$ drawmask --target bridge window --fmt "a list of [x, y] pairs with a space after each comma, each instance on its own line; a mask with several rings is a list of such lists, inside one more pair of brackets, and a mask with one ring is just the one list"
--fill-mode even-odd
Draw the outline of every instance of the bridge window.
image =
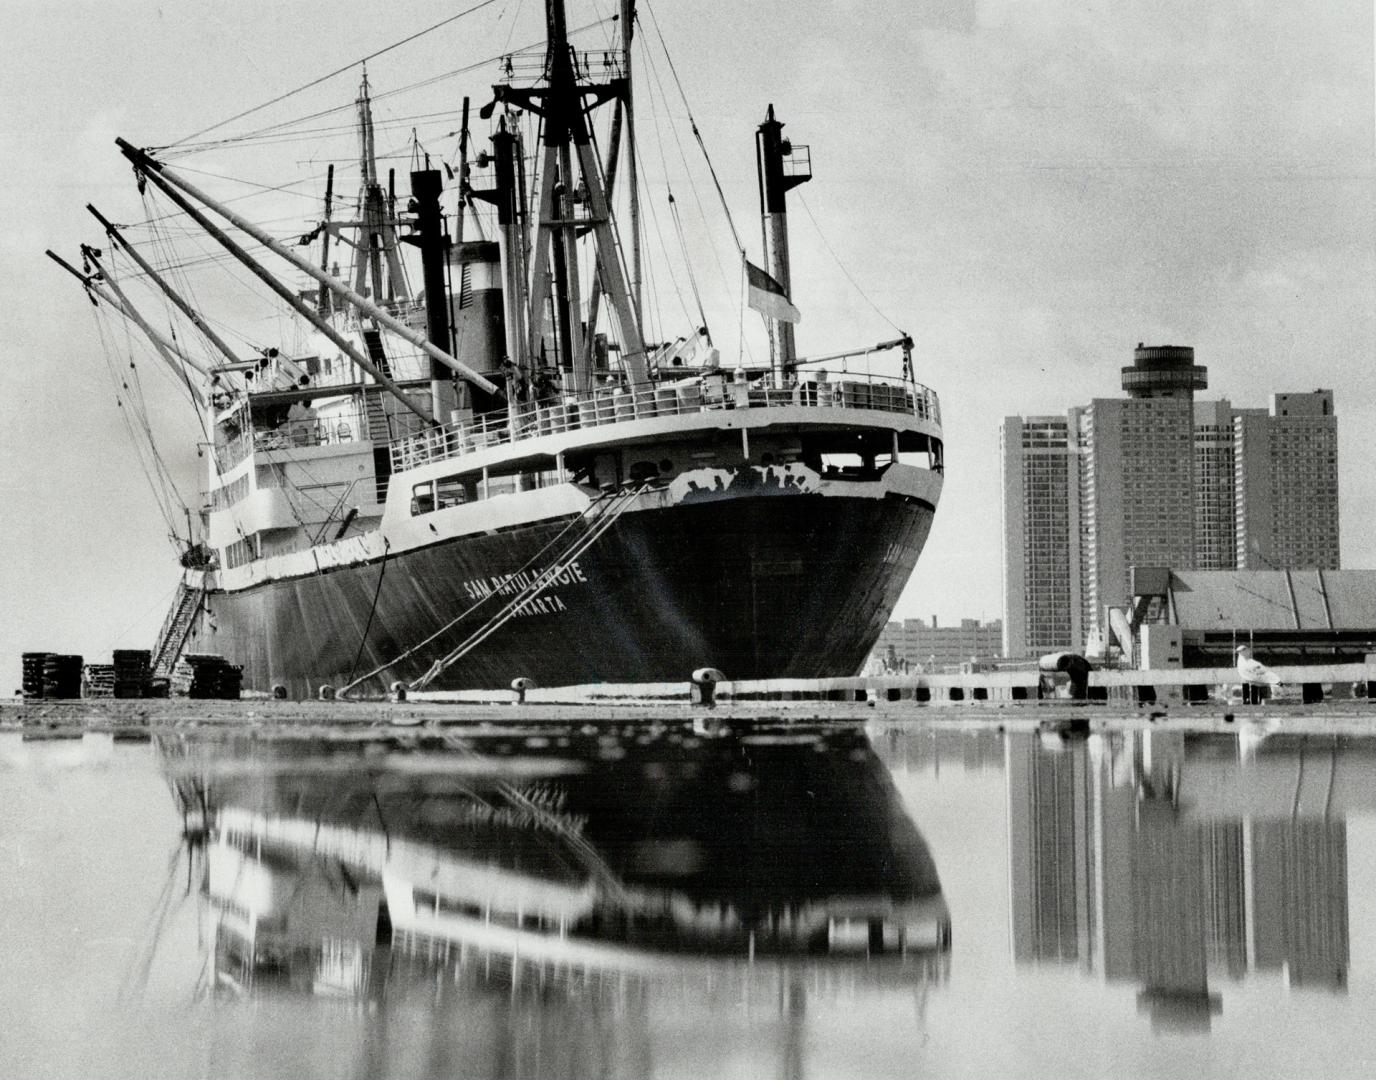
[[413, 516], [430, 513], [435, 509], [434, 482], [426, 482], [414, 486], [411, 502], [411, 512]]
[[471, 474], [444, 477], [436, 481], [435, 509], [443, 509], [478, 500], [478, 478]]

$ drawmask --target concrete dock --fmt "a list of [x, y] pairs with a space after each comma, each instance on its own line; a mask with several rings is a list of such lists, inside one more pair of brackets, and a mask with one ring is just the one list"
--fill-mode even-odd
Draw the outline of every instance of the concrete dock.
[[1328, 701], [1316, 704], [1280, 703], [1241, 707], [1217, 704], [1140, 706], [1056, 699], [1001, 703], [970, 701], [956, 707], [918, 707], [911, 701], [827, 701], [723, 702], [712, 708], [688, 704], [684, 692], [678, 701], [619, 699], [574, 703], [470, 701], [342, 702], [143, 700], [14, 701], [0, 704], [0, 730], [33, 738], [77, 737], [86, 732], [109, 732], [117, 739], [143, 739], [155, 732], [194, 729], [242, 730], [266, 737], [328, 731], [336, 737], [367, 735], [383, 728], [396, 731], [523, 724], [617, 724], [693, 723], [707, 729], [730, 724], [816, 722], [941, 729], [1120, 731], [1160, 727], [1190, 733], [1227, 732], [1259, 727], [1292, 734], [1376, 736], [1376, 701]]

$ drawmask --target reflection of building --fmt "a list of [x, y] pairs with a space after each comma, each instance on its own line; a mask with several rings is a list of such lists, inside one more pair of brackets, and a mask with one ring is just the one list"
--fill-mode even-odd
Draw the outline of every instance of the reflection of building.
[[1090, 962], [1093, 932], [1090, 887], [1094, 879], [1091, 809], [1086, 761], [1083, 755], [1014, 752], [1010, 741], [1007, 762], [1008, 771], [1011, 897], [1014, 951], [1018, 960], [1050, 960]]
[[[1085, 743], [1049, 748], [1033, 736], [1007, 736], [1011, 901], [1014, 956], [1019, 961], [1073, 962], [1112, 981], [1133, 981], [1143, 987], [1138, 1002], [1155, 1026], [1206, 1027], [1222, 1001], [1210, 988], [1211, 977], [1240, 978], [1249, 970], [1282, 972], [1289, 985], [1344, 986], [1348, 961], [1346, 835], [1342, 820], [1293, 818], [1288, 795], [1279, 784], [1272, 816], [1252, 820], [1211, 816], [1212, 783], [1192, 785], [1188, 812], [1176, 800], [1189, 769], [1183, 736], [1147, 731], [1105, 741], [1102, 757], [1092, 761]], [[1213, 813], [1232, 809], [1226, 787]]]
[[1132, 365], [1122, 368], [1123, 398], [1097, 398], [1060, 416], [1006, 417], [1002, 427], [1005, 656], [1021, 658], [1059, 649], [1079, 650], [1093, 632], [1106, 637], [1105, 607], [1126, 605], [1131, 566], [1170, 566], [1184, 570], [1271, 569], [1335, 569], [1339, 566], [1336, 431], [1332, 391], [1274, 394], [1271, 410], [1235, 407], [1227, 400], [1195, 402], [1194, 393], [1207, 387], [1207, 372], [1187, 346], [1137, 346]]
[[1345, 985], [1348, 956], [1348, 919], [1345, 824], [1341, 821], [1266, 822], [1254, 826], [1251, 835], [1253, 925], [1255, 941], [1255, 965], [1258, 969], [1283, 971], [1290, 985], [1319, 985], [1337, 988]]

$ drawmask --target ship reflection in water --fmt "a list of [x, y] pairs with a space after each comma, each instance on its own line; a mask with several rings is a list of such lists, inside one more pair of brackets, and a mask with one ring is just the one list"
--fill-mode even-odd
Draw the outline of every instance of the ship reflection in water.
[[1376, 739], [1180, 735], [1164, 725], [1072, 738], [889, 722], [879, 713], [866, 726], [800, 721], [487, 726], [238, 732], [188, 729], [142, 744], [0, 742], [0, 1076], [340, 1078], [370, 1077], [730, 1077], [1374, 1075], [1376, 1055]]
[[[557, 1035], [568, 1074], [603, 1074], [610, 1060], [649, 1065], [651, 1011], [676, 999], [716, 1013], [750, 1003], [783, 1017], [776, 1056], [784, 1076], [801, 1074], [803, 1018], [811, 1002], [900, 987], [919, 995], [946, 975], [951, 938], [950, 919], [931, 856], [862, 730], [754, 727], [746, 731], [683, 726], [525, 728], [477, 736], [429, 734], [333, 745], [291, 740], [163, 739], [159, 746], [186, 828], [194, 878], [208, 923], [214, 993], [222, 998], [321, 995], [360, 999], [374, 1011], [362, 1075], [430, 1075], [462, 1064], [513, 1059], [544, 1034]], [[423, 999], [432, 1016], [418, 1031], [413, 1009]], [[566, 1059], [570, 1044], [589, 1057]]]

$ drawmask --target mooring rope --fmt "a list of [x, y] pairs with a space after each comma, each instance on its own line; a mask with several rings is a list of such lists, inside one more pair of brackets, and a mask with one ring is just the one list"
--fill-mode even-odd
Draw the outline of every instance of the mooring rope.
[[582, 537], [578, 538], [564, 554], [514, 596], [508, 604], [446, 656], [436, 660], [424, 674], [410, 684], [411, 690], [422, 690], [437, 677], [493, 634], [512, 618], [527, 604], [539, 596], [563, 574], [574, 559], [580, 556], [615, 524], [621, 515], [650, 484], [646, 483], [621, 494], [620, 501], [606, 511]]
[[[472, 615], [499, 594], [494, 591], [488, 593], [443, 626], [399, 655], [356, 678], [351, 677], [351, 681], [339, 690], [337, 696], [342, 698], [359, 685], [407, 659]], [[602, 492], [521, 566], [514, 573], [520, 574], [535, 564], [572, 529], [585, 520], [608, 500], [618, 494], [613, 492]]]

